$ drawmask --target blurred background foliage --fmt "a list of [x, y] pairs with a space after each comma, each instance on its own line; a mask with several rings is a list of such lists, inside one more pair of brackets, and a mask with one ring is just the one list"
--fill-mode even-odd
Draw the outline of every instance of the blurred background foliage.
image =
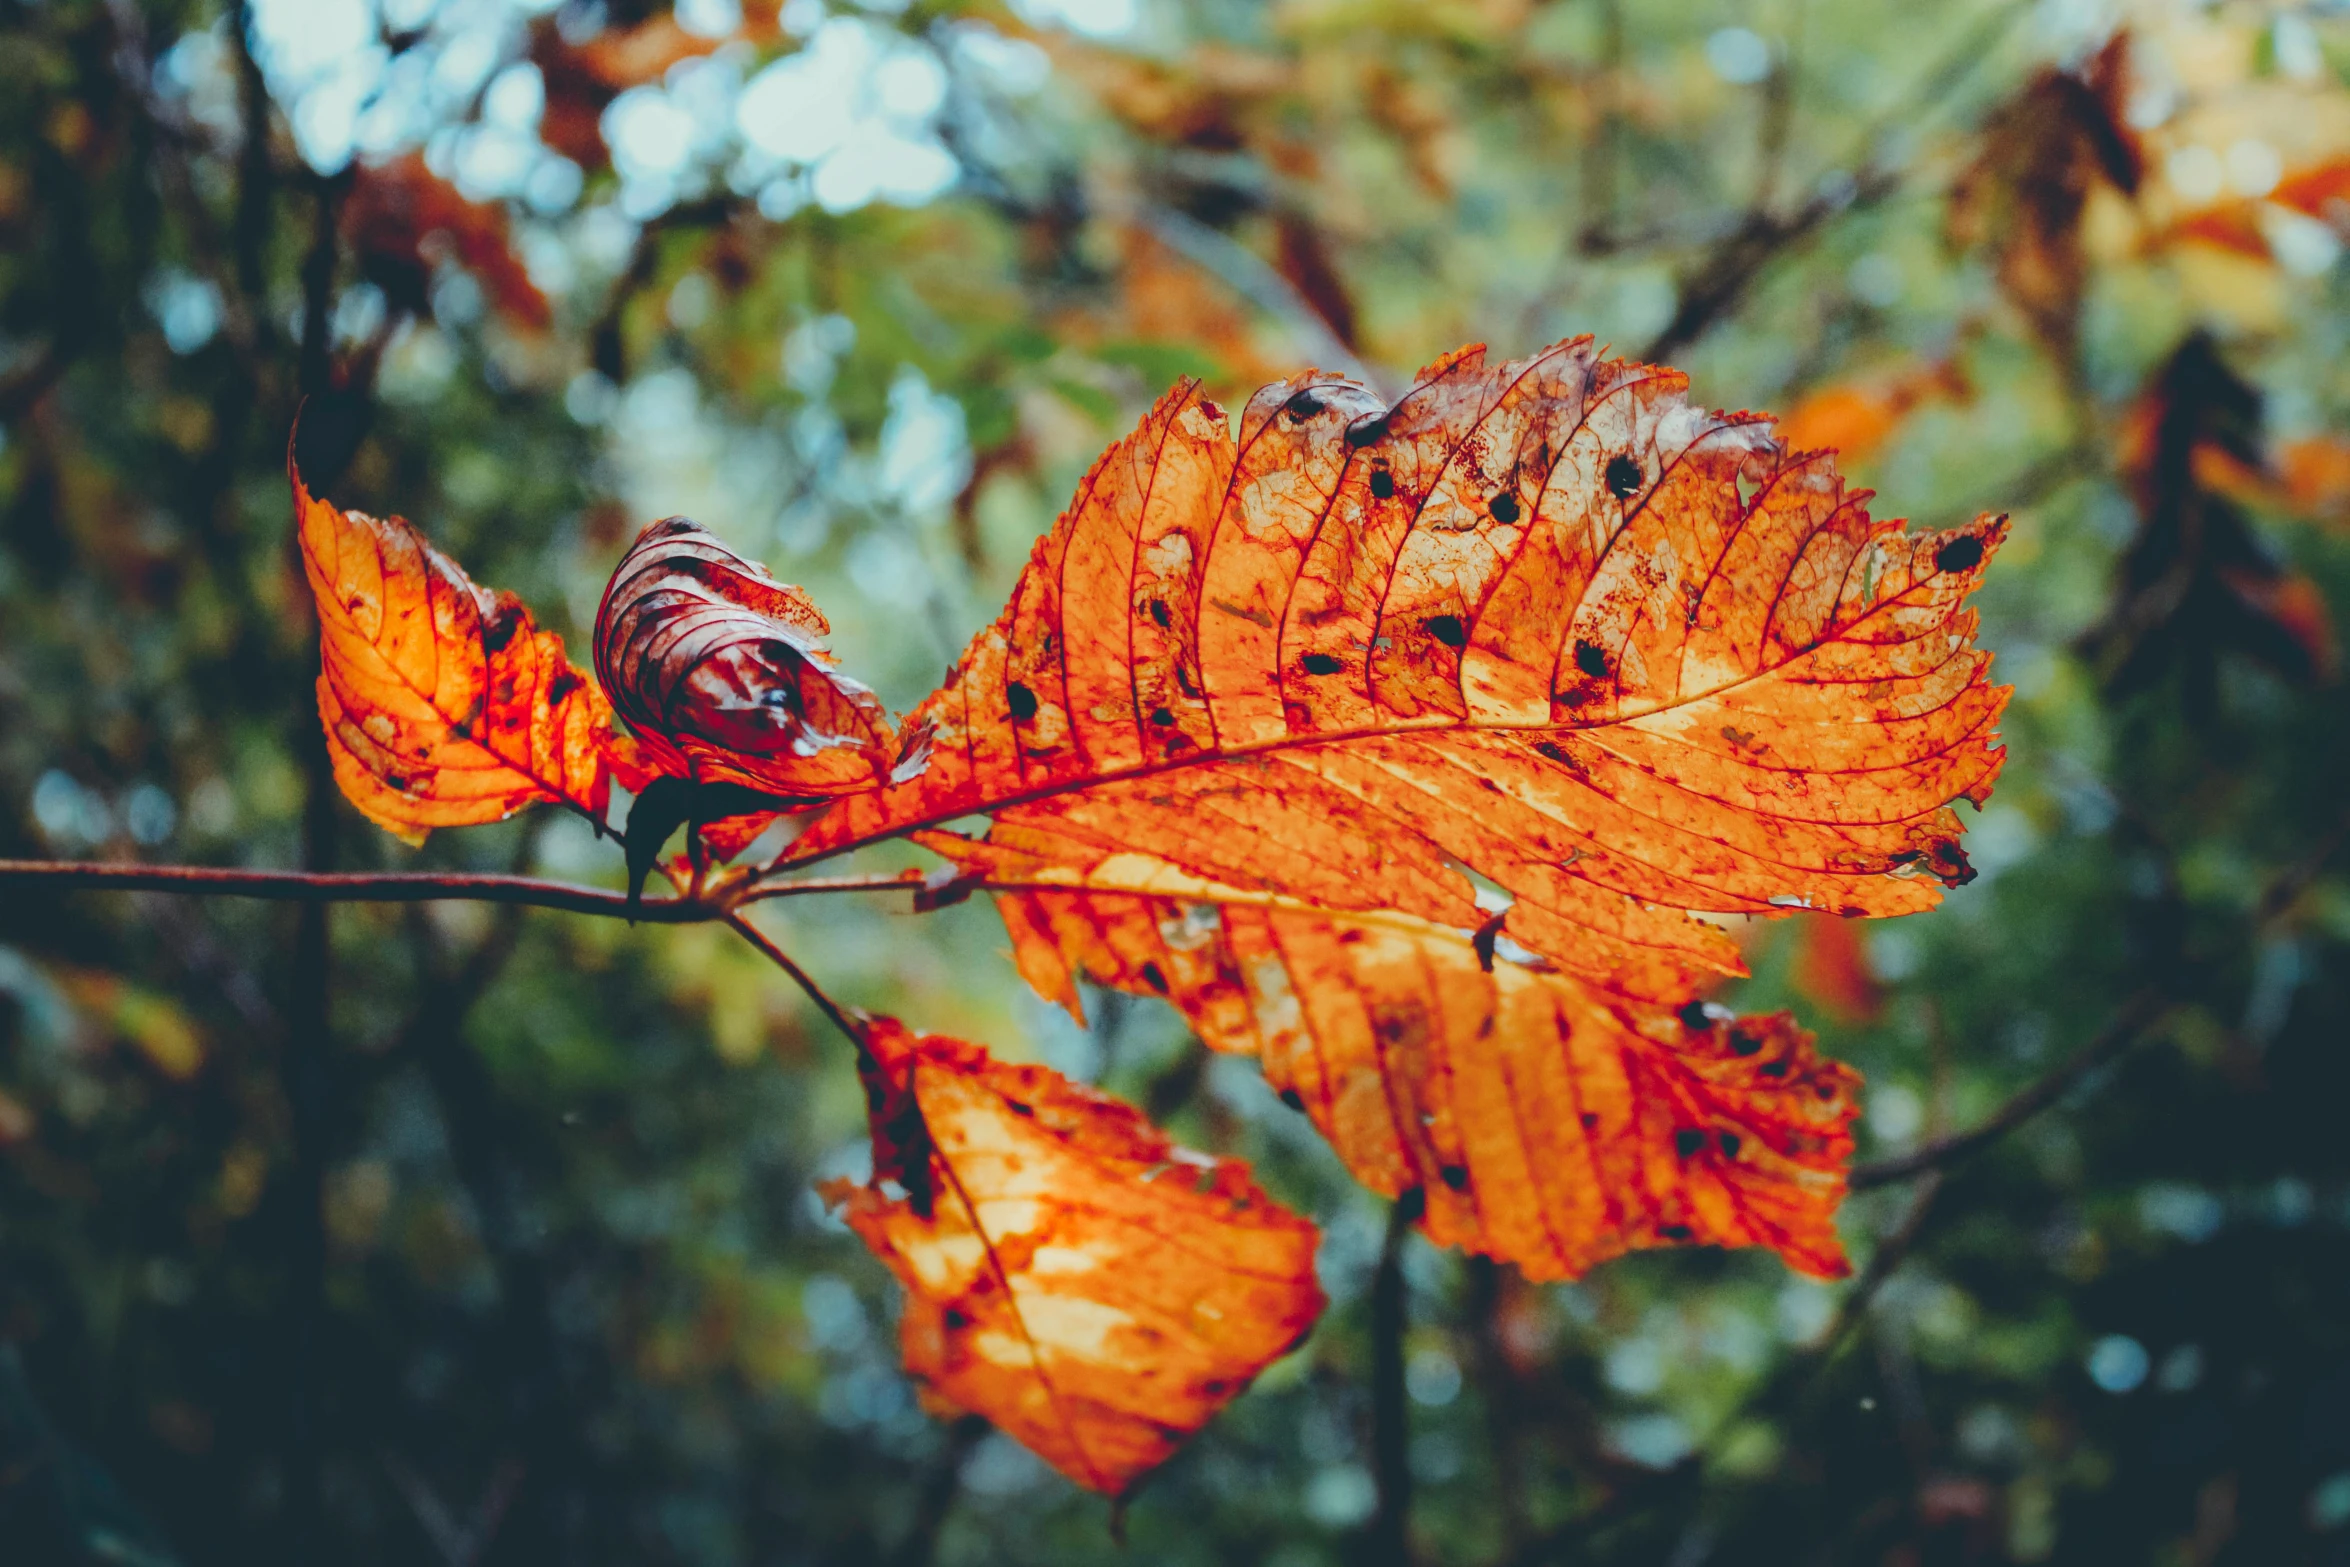
[[[536, 870], [611, 883], [618, 854], [575, 821], [525, 819], [404, 849], [348, 812], [323, 778], [281, 459], [299, 398], [310, 478], [345, 504], [401, 513], [580, 644], [608, 568], [645, 520], [683, 511], [815, 593], [847, 665], [902, 709], [988, 616], [1086, 462], [1181, 372], [1230, 397], [1310, 361], [1403, 388], [1415, 365], [1468, 340], [1514, 354], [1579, 331], [1686, 367], [1706, 403], [1769, 408], [1922, 523], [2011, 508], [2017, 531], [1983, 592], [1984, 636], [2014, 686], [2007, 776], [1968, 840], [1980, 878], [1927, 917], [1755, 926], [1739, 1006], [1791, 1005], [1868, 1078], [1862, 1157], [1892, 1160], [2038, 1089], [2055, 1104], [1976, 1156], [1860, 1192], [1845, 1210], [1857, 1281], [1817, 1287], [1762, 1254], [1648, 1254], [1552, 1289], [1410, 1240], [1381, 1267], [1385, 1215], [1241, 1061], [1206, 1061], [1163, 1006], [1100, 994], [1082, 1031], [1020, 989], [983, 901], [915, 917], [896, 899], [770, 905], [771, 927], [839, 996], [1109, 1085], [1200, 1146], [1236, 1151], [1325, 1229], [1326, 1322], [1132, 1503], [1130, 1560], [1305, 1567], [1408, 1554], [1425, 1563], [2350, 1562], [2350, 865], [2350, 761], [2333, 621], [2350, 588], [2349, 6], [1769, 0], [1011, 0], [685, 0], [0, 0], [0, 856]], [[1000, 1437], [922, 1414], [895, 1366], [892, 1287], [809, 1190], [861, 1158], [861, 1105], [846, 1046], [730, 934], [450, 905], [334, 909], [0, 889], [0, 1557], [33, 1563], [1058, 1563], [1111, 1556], [1108, 1512]], [[1373, 1429], [1380, 1333], [1403, 1367], [1408, 1425]]]

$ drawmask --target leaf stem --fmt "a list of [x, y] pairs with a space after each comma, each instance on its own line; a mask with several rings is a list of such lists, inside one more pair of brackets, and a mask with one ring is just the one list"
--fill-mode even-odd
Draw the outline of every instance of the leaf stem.
[[834, 1001], [784, 949], [739, 911], [729, 909], [719, 916], [787, 974], [827, 1018], [853, 1042], [863, 1048], [865, 1033], [857, 1016]]

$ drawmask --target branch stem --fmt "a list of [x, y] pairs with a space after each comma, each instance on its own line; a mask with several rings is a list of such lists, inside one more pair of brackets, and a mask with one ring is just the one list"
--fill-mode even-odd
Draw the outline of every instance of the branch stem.
[[857, 1017], [834, 1001], [784, 949], [740, 912], [729, 910], [722, 916], [732, 927], [787, 974], [830, 1021], [853, 1042], [863, 1047], [865, 1035]]
[[[62, 890], [110, 890], [238, 897], [299, 903], [469, 901], [529, 906], [666, 924], [710, 922], [728, 917], [720, 903], [684, 898], [643, 902], [632, 914], [623, 893], [536, 877], [497, 873], [421, 872], [329, 873], [166, 865], [0, 860], [0, 888], [48, 886]], [[895, 874], [800, 879], [760, 886], [744, 902], [834, 892], [904, 890], [919, 884]]]
[[1991, 1144], [2053, 1105], [2083, 1078], [2136, 1045], [2176, 1008], [2177, 1003], [2151, 987], [2133, 994], [2090, 1041], [2066, 1061], [2009, 1099], [1997, 1112], [1970, 1129], [1934, 1141], [1901, 1156], [1854, 1166], [1850, 1173], [1849, 1188], [1861, 1190], [1908, 1180], [1953, 1164]]

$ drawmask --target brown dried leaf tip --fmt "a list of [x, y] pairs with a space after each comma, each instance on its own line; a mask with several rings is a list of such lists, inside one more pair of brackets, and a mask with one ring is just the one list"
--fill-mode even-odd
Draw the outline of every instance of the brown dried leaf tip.
[[832, 1182], [825, 1194], [906, 1288], [902, 1358], [931, 1405], [982, 1414], [1077, 1483], [1113, 1496], [1127, 1492], [1309, 1330], [1326, 1302], [1314, 1276], [1315, 1226], [1271, 1201], [1240, 1163], [1179, 1150], [1135, 1109], [1040, 1067], [998, 1063], [974, 1043], [914, 1033], [885, 1017], [866, 1026], [861, 1066], [872, 1111], [875, 1170], [872, 1185]]

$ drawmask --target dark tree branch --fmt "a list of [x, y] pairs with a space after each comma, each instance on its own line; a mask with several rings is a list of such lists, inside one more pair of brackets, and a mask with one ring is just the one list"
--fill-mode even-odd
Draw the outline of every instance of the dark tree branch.
[[1903, 1156], [1853, 1166], [1849, 1180], [1850, 1189], [1861, 1190], [1907, 1180], [1956, 1163], [1999, 1140], [2058, 1101], [2082, 1079], [2147, 1038], [2178, 1004], [2150, 987], [2131, 996], [2088, 1044], [2059, 1066], [2008, 1100], [1999, 1110], [1974, 1128], [1933, 1141]]
[[1407, 1290], [1402, 1268], [1402, 1251], [1425, 1199], [1417, 1188], [1400, 1196], [1391, 1209], [1384, 1243], [1371, 1288], [1372, 1469], [1377, 1489], [1377, 1507], [1369, 1527], [1366, 1561], [1381, 1567], [1406, 1567], [1412, 1560], [1410, 1542], [1411, 1485], [1407, 1391], [1405, 1385], [1404, 1344], [1407, 1327]]
[[891, 1567], [930, 1567], [936, 1556], [938, 1541], [960, 1491], [961, 1469], [975, 1447], [993, 1429], [984, 1418], [966, 1414], [949, 1425], [945, 1446], [928, 1465], [923, 1476], [909, 1531], [890, 1558]]
[[1515, 1558], [1529, 1540], [1530, 1522], [1527, 1499], [1521, 1380], [1503, 1341], [1503, 1310], [1511, 1275], [1489, 1257], [1472, 1255], [1466, 1259], [1470, 1314], [1474, 1335], [1473, 1369], [1485, 1416], [1492, 1457], [1491, 1464], [1506, 1558]]
[[[1864, 152], [1848, 171], [1823, 177], [1807, 200], [1785, 212], [1758, 201], [1685, 277], [1673, 317], [1638, 357], [1661, 364], [1735, 310], [1772, 262], [1817, 234], [1834, 218], [1875, 204], [1901, 188], [1903, 171], [1885, 151], [1886, 129], [1881, 127], [1863, 138]], [[1998, 10], [1983, 26], [1973, 29], [1924, 79], [1920, 87], [1902, 97], [1895, 124], [1911, 130], [1979, 64], [2025, 9], [2011, 4]]]

